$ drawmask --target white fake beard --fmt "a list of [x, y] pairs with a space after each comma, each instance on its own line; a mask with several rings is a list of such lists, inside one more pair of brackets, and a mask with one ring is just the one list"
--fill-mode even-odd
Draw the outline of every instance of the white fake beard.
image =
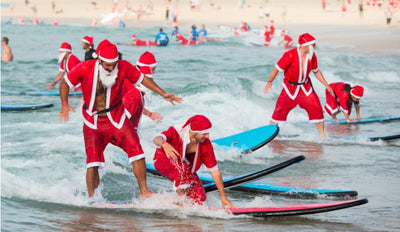
[[66, 54], [66, 52], [62, 52], [64, 53], [59, 53], [58, 56], [58, 64], [61, 63], [64, 58]]
[[118, 66], [117, 64], [113, 70], [114, 71], [109, 72], [103, 68], [101, 64], [99, 64], [99, 77], [101, 81], [103, 86], [107, 88], [111, 88], [115, 83], [117, 81], [115, 81], [118, 75]]
[[310, 60], [312, 59], [314, 52], [314, 47], [312, 45], [309, 47], [309, 51], [308, 55]]

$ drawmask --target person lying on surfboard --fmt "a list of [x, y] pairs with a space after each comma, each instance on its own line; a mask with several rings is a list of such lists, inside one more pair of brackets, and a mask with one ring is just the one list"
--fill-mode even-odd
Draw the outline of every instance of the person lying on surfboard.
[[209, 131], [212, 125], [209, 119], [202, 115], [194, 115], [185, 122], [184, 126], [172, 126], [167, 130], [154, 137], [153, 141], [158, 147], [155, 152], [154, 159], [154, 166], [158, 172], [173, 182], [174, 188], [179, 196], [184, 195], [191, 199], [194, 203], [201, 204], [206, 201], [206, 192], [197, 174], [196, 173], [202, 164], [209, 170], [221, 196], [222, 207], [227, 207], [234, 208], [233, 204], [227, 198], [225, 192], [221, 173], [218, 167], [212, 144], [209, 138]]
[[[362, 97], [364, 92], [364, 88], [358, 85], [352, 86], [350, 84], [342, 82], [334, 82], [329, 85], [335, 93], [335, 97], [328, 93], [326, 93], [326, 103], [324, 107], [324, 111], [330, 116], [331, 116], [333, 120], [338, 121], [336, 115], [341, 111], [344, 115], [347, 122], [354, 122], [361, 119], [360, 114], [360, 109], [359, 102]], [[353, 103], [355, 107], [357, 120], [352, 120], [348, 117], [350, 116]]]

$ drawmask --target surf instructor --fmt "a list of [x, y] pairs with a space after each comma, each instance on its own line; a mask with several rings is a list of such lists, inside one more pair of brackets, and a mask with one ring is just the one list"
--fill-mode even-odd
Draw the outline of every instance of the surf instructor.
[[126, 151], [140, 190], [140, 196], [144, 197], [154, 194], [147, 189], [146, 176], [145, 156], [142, 149], [138, 136], [126, 114], [122, 99], [121, 89], [125, 79], [136, 85], [140, 83], [162, 96], [166, 100], [172, 103], [176, 102], [180, 103], [184, 100], [171, 93], [166, 93], [151, 79], [145, 76], [134, 66], [127, 61], [118, 59], [119, 56], [117, 48], [114, 44], [109, 43], [102, 47], [97, 60], [90, 60], [82, 63], [77, 66], [63, 78], [60, 84], [60, 95], [62, 106], [59, 115], [60, 122], [69, 120], [69, 111], [76, 112], [68, 103], [69, 89], [81, 83], [84, 104], [82, 110], [84, 120], [83, 131], [85, 146], [87, 168], [86, 177], [88, 196], [92, 197], [100, 181], [98, 169], [105, 166], [104, 150], [109, 143], [112, 143]]
[[157, 147], [154, 157], [154, 166], [161, 174], [173, 182], [177, 194], [181, 196], [184, 195], [191, 199], [194, 203], [201, 204], [206, 200], [206, 192], [196, 172], [203, 165], [209, 170], [214, 181], [219, 191], [221, 198], [223, 208], [226, 206], [233, 208], [234, 207], [226, 196], [221, 173], [218, 167], [212, 144], [209, 138], [209, 131], [212, 125], [209, 119], [202, 115], [195, 115], [188, 119], [183, 126], [172, 126], [167, 130], [156, 136], [153, 141]]
[[313, 88], [309, 74], [312, 71], [316, 77], [326, 88], [327, 92], [334, 96], [334, 92], [328, 84], [322, 73], [318, 68], [317, 58], [314, 52], [316, 44], [316, 39], [308, 33], [306, 33], [299, 36], [298, 41], [298, 47], [285, 52], [272, 70], [268, 81], [264, 89], [264, 93], [267, 93], [272, 86], [272, 83], [276, 77], [279, 71], [284, 72], [283, 84], [283, 88], [277, 102], [271, 119], [270, 124], [277, 124], [286, 121], [288, 113], [298, 105], [307, 111], [309, 117], [309, 121], [315, 123], [318, 130], [319, 134], [322, 139], [328, 139], [324, 134], [324, 118], [321, 104], [318, 97]]

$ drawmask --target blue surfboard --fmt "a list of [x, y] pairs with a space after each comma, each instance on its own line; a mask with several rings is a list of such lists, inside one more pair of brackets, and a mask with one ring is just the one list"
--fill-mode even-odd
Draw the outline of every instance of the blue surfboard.
[[[240, 184], [239, 186], [233, 184], [230, 188], [234, 190], [246, 192], [267, 194], [274, 195], [298, 196], [305, 197], [314, 197], [321, 194], [323, 195], [335, 197], [342, 197], [347, 196], [354, 197], [358, 195], [358, 192], [353, 190], [338, 190], [316, 189], [306, 189], [288, 186], [284, 186], [276, 185], [262, 182], [252, 181], [254, 182]], [[282, 164], [286, 163], [284, 167], [287, 167], [289, 163], [287, 162], [291, 162], [290, 165], [295, 163], [293, 159], [287, 161], [283, 163], [278, 164], [272, 167], [260, 170], [237, 177], [224, 177], [223, 181], [225, 186], [225, 182], [235, 182], [244, 177], [248, 178], [250, 176], [254, 173], [260, 173], [265, 170], [280, 166], [283, 168]], [[205, 188], [214, 192], [215, 188], [210, 186], [215, 185], [212, 178], [209, 174], [203, 173], [197, 173]], [[153, 164], [146, 164], [146, 170], [150, 173], [161, 176], [155, 168]], [[301, 157], [294, 157], [299, 160], [297, 162], [301, 161]], [[263, 175], [266, 176], [267, 174]]]
[[350, 137], [331, 137], [334, 139], [349, 141], [360, 141], [364, 140], [371, 141], [389, 141], [397, 139], [400, 139], [400, 134], [394, 134], [396, 135], [383, 136], [369, 137], [362, 139], [364, 138]]
[[[325, 124], [362, 124], [367, 123], [384, 122], [388, 122], [396, 120], [400, 120], [400, 116], [393, 116], [389, 117], [380, 117], [364, 119], [361, 119], [354, 122], [348, 122], [345, 120], [333, 121], [335, 120], [325, 120]], [[306, 124], [310, 122], [308, 121], [300, 121], [296, 123], [302, 124]]]
[[218, 139], [212, 140], [212, 143], [216, 144], [216, 145], [239, 149], [243, 153], [249, 153], [256, 150], [260, 148], [269, 142], [277, 136], [279, 132], [279, 127], [276, 125], [268, 125], [246, 131], [236, 134]]
[[[8, 90], [1, 90], [1, 93], [12, 94], [25, 95], [42, 96], [58, 96], [60, 95], [59, 92], [54, 92], [40, 91], [24, 92]], [[82, 92], [70, 92], [69, 95], [82, 95]]]
[[1, 105], [1, 111], [21, 111], [36, 110], [45, 108], [49, 108], [55, 106], [52, 104], [40, 104], [38, 105], [25, 105], [13, 106]]

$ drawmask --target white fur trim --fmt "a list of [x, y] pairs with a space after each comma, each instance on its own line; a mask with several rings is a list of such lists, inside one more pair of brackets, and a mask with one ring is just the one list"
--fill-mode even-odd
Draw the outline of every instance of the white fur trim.
[[298, 46], [306, 46], [311, 45], [316, 43], [316, 40], [311, 40], [313, 41], [310, 41], [300, 45]]
[[310, 123], [315, 123], [322, 122], [325, 120], [323, 119], [316, 119], [314, 120], [309, 120]]
[[86, 166], [87, 169], [93, 167], [98, 167], [102, 168], [106, 165], [105, 164], [104, 162], [90, 162], [92, 163], [88, 163]]
[[70, 49], [60, 48], [59, 51], [66, 52], [72, 52], [72, 50]]
[[135, 63], [139, 66], [142, 66], [153, 67], [157, 65], [157, 63], [149, 64], [145, 64], [138, 61]]
[[83, 42], [90, 44], [90, 42], [84, 39], [82, 39], [82, 43]]
[[190, 185], [188, 184], [184, 184], [180, 185], [177, 187], [176, 188], [174, 183], [175, 183], [174, 181], [173, 186], [173, 190], [176, 191], [179, 189], [186, 189], [190, 187]]
[[202, 133], [203, 134], [210, 133], [210, 130], [211, 128], [208, 129], [200, 131], [196, 131], [190, 130], [191, 132], [196, 133]]
[[118, 55], [116, 58], [110, 59], [105, 58], [100, 55], [99, 56], [102, 61], [103, 61], [111, 63], [118, 61], [118, 57], [119, 59]]
[[362, 97], [363, 96], [358, 96], [354, 94], [350, 91], [351, 95], [358, 99], [361, 99]]
[[146, 158], [145, 157], [145, 155], [143, 154], [139, 154], [141, 155], [132, 156], [134, 157], [129, 158], [129, 164], [132, 164], [132, 162], [142, 159]]
[[272, 121], [276, 123], [281, 123], [286, 122], [281, 120], [276, 120], [271, 117], [271, 121]]
[[218, 170], [219, 169], [218, 165], [215, 165], [215, 166], [211, 168], [207, 168], [208, 170], [208, 171], [212, 172]]
[[275, 66], [278, 70], [278, 71], [283, 72], [284, 70], [280, 67], [279, 67], [277, 63]]

